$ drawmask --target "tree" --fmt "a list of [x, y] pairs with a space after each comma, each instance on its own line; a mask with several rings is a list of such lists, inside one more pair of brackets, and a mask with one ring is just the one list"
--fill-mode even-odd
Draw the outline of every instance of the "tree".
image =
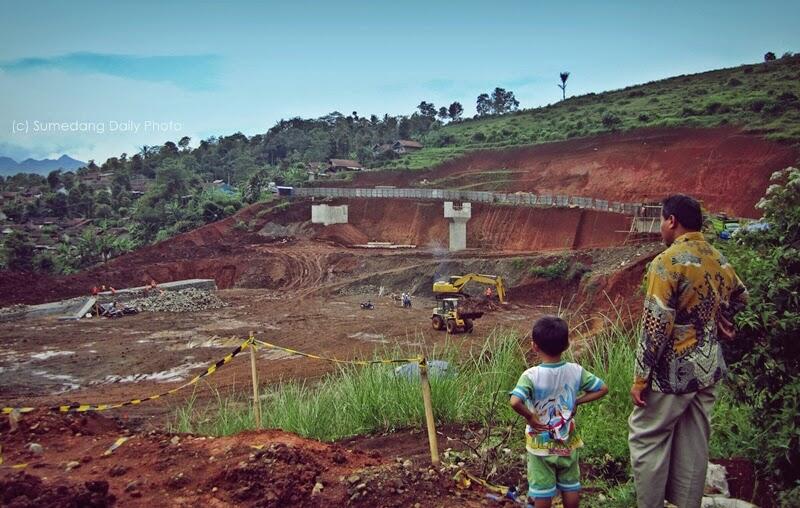
[[451, 120], [455, 121], [459, 120], [463, 112], [463, 106], [458, 102], [452, 102], [448, 109], [448, 115]]
[[557, 85], [562, 91], [562, 100], [565, 100], [565, 92], [566, 84], [567, 80], [570, 75], [570, 72], [566, 71], [560, 73], [561, 84]]
[[75, 173], [70, 171], [64, 173], [61, 177], [62, 183], [65, 189], [69, 191], [74, 187], [76, 182]]
[[10, 270], [23, 271], [30, 271], [33, 267], [34, 247], [30, 242], [27, 236], [19, 231], [14, 231], [5, 242], [5, 247], [7, 259], [7, 265]]
[[67, 196], [62, 193], [56, 192], [48, 194], [45, 198], [45, 206], [49, 209], [49, 213], [56, 217], [63, 218], [67, 216], [68, 212]]
[[484, 93], [478, 96], [477, 99], [476, 111], [479, 116], [485, 116], [491, 114], [492, 110], [492, 102], [488, 94]]
[[417, 107], [420, 113], [424, 117], [435, 118], [437, 111], [433, 103], [429, 103], [423, 100]]
[[438, 111], [438, 115], [439, 119], [444, 121], [445, 120], [449, 118], [449, 112], [447, 107], [441, 106]]
[[51, 190], [55, 191], [60, 187], [61, 183], [61, 170], [54, 170], [49, 173], [47, 177], [48, 184]]
[[157, 171], [156, 182], [161, 189], [162, 193], [162, 197], [169, 199], [170, 198], [179, 197], [186, 194], [189, 188], [191, 175], [186, 170], [183, 160], [168, 159], [161, 164]]
[[496, 87], [491, 97], [491, 101], [492, 109], [494, 114], [502, 114], [508, 112], [518, 110], [519, 102], [514, 98], [514, 93], [499, 87]]
[[192, 139], [188, 136], [184, 136], [179, 140], [178, 145], [182, 151], [187, 151], [191, 140]]
[[775, 53], [770, 51], [770, 52], [765, 53], [764, 57], [764, 61], [767, 62], [776, 60], [776, 57]]

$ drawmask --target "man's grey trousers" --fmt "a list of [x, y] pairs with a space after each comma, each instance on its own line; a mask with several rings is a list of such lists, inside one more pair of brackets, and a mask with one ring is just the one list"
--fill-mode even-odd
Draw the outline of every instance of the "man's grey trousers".
[[708, 461], [708, 445], [710, 434], [710, 416], [715, 400], [714, 386], [696, 392], [677, 395], [648, 391], [645, 396], [646, 408], [635, 407], [629, 418], [629, 446], [637, 496], [637, 508], [663, 508], [665, 498], [680, 508], [700, 508], [702, 499]]

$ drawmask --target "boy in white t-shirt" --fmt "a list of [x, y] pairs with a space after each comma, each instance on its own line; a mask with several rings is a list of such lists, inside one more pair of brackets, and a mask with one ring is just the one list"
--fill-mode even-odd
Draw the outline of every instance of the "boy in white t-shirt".
[[580, 476], [577, 449], [584, 444], [576, 430], [574, 416], [578, 405], [596, 400], [608, 394], [608, 389], [602, 380], [575, 363], [569, 363], [561, 360], [561, 355], [569, 346], [568, 327], [565, 321], [555, 316], [545, 316], [535, 322], [532, 332], [533, 349], [541, 356], [542, 363], [525, 371], [520, 377], [511, 394], [510, 404], [514, 410], [526, 419], [526, 446], [528, 453], [528, 500], [537, 508], [550, 508], [553, 496], [560, 490], [565, 508], [576, 508], [579, 504]]

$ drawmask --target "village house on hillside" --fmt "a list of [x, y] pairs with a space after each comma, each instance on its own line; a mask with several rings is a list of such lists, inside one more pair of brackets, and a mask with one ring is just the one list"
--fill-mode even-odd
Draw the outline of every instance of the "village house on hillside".
[[114, 172], [101, 172], [99, 168], [95, 170], [91, 170], [78, 174], [77, 178], [80, 183], [83, 183], [94, 190], [99, 190], [101, 189], [110, 190], [114, 175]]
[[146, 177], [138, 174], [133, 176], [129, 179], [131, 190], [131, 194], [135, 196], [140, 196], [142, 195], [152, 188], [155, 183], [155, 180]]
[[313, 182], [318, 178], [330, 178], [342, 173], [352, 171], [364, 171], [365, 169], [362, 164], [355, 160], [341, 159], [329, 159], [327, 164], [313, 162], [307, 164], [308, 180]]
[[398, 140], [391, 143], [377, 144], [373, 146], [372, 151], [374, 155], [379, 156], [391, 151], [398, 154], [403, 154], [413, 152], [422, 149], [423, 145], [419, 142], [411, 140]]
[[408, 140], [397, 140], [392, 146], [392, 150], [399, 154], [402, 154], [412, 152], [419, 150], [423, 148], [422, 144], [416, 141]]
[[364, 168], [359, 162], [354, 160], [340, 159], [329, 159], [329, 164], [325, 171], [330, 173], [334, 173], [342, 171], [362, 171]]

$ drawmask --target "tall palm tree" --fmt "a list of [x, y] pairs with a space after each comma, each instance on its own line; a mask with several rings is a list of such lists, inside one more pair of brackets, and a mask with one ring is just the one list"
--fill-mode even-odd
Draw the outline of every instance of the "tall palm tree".
[[558, 85], [557, 86], [562, 89], [562, 100], [566, 99], [565, 98], [565, 92], [566, 84], [567, 80], [570, 75], [570, 72], [560, 72], [560, 77], [562, 84]]

